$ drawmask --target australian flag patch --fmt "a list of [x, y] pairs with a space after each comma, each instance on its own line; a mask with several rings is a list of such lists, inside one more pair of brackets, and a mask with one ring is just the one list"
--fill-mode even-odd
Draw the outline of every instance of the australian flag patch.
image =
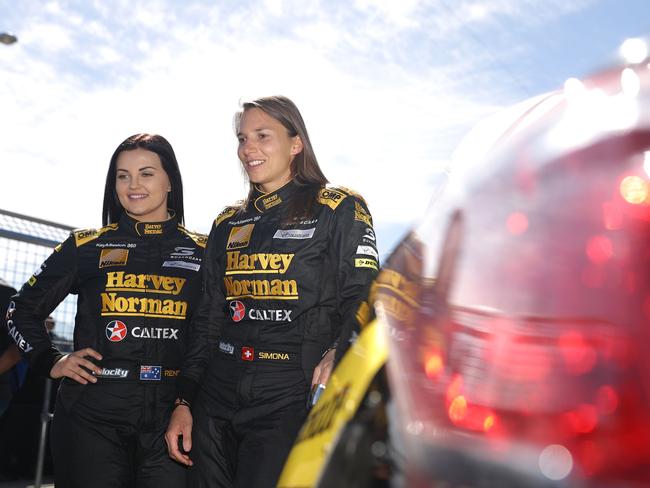
[[140, 380], [149, 381], [161, 381], [161, 366], [150, 366], [140, 365]]

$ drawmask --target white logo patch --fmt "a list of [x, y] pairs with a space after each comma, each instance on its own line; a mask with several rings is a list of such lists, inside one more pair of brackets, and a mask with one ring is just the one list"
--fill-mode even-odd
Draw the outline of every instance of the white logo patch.
[[356, 254], [367, 255], [371, 256], [377, 259], [378, 259], [378, 254], [376, 250], [371, 246], [365, 246], [361, 245], [357, 247], [357, 249]]
[[279, 239], [308, 239], [312, 238], [315, 231], [315, 227], [310, 229], [278, 229], [272, 238]]
[[165, 267], [182, 268], [191, 270], [196, 271], [200, 271], [200, 264], [196, 263], [191, 263], [183, 261], [165, 261], [162, 266]]
[[225, 341], [220, 341], [219, 346], [220, 351], [221, 351], [227, 354], [231, 354], [231, 356], [234, 352], [234, 347], [232, 344], [224, 342]]

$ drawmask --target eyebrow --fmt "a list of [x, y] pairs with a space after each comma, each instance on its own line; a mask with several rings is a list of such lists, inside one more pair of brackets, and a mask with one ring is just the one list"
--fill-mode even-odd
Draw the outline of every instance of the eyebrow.
[[[268, 127], [265, 126], [261, 127], [253, 129], [252, 130], [251, 132], [260, 132], [265, 130], [269, 130], [273, 131], [274, 130], [272, 127]], [[237, 133], [237, 137], [242, 136], [245, 134], [241, 131]]]
[[[138, 167], [138, 171], [140, 171], [150, 169], [157, 170], [157, 168], [152, 166], [147, 166], [139, 168]], [[117, 168], [116, 171], [128, 172], [128, 170], [126, 169], [121, 168]]]

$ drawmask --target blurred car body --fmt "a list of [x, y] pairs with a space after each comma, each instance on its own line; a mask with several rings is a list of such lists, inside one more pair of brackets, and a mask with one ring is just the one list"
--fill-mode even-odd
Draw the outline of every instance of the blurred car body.
[[[397, 246], [374, 284], [369, 301], [377, 314], [336, 370], [323, 398], [311, 413], [286, 466], [279, 486], [529, 487], [650, 487], [650, 322], [650, 65], [646, 55], [581, 80], [569, 79], [562, 90], [527, 101], [468, 137], [454, 164], [447, 187], [420, 224]], [[357, 385], [360, 391], [338, 404], [334, 400]], [[332, 421], [313, 428], [329, 407]], [[300, 471], [311, 462], [310, 472]]]

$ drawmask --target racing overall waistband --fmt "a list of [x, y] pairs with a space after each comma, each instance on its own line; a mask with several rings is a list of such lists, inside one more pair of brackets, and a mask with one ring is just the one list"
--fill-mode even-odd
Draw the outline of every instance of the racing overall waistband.
[[101, 381], [125, 381], [154, 382], [175, 380], [180, 371], [180, 366], [175, 367], [158, 363], [152, 362], [145, 364], [138, 362], [114, 360], [104, 360], [98, 366], [102, 369], [102, 373], [95, 375]]
[[283, 346], [261, 345], [232, 341], [225, 339], [220, 339], [216, 345], [216, 349], [218, 357], [226, 357], [242, 363], [250, 363], [283, 365], [295, 367], [301, 365], [301, 356], [299, 348], [295, 348]]

